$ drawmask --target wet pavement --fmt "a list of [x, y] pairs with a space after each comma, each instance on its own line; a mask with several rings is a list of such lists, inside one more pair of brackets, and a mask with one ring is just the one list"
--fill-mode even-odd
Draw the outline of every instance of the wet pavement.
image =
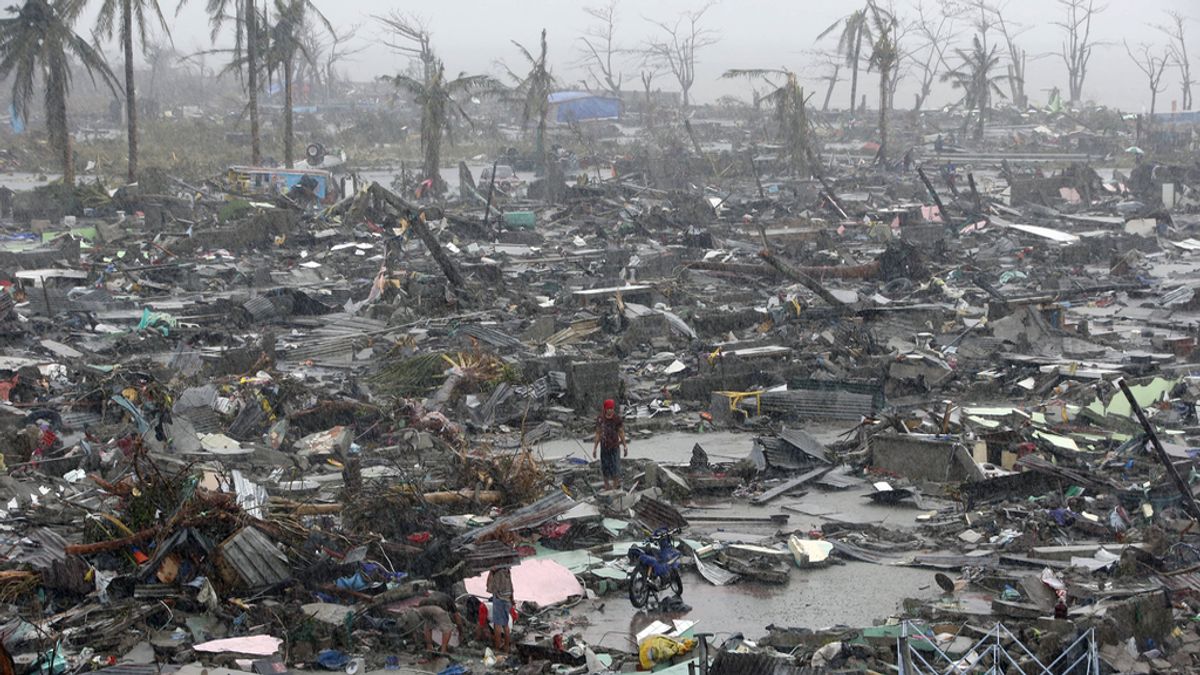
[[581, 630], [586, 641], [612, 649], [630, 649], [636, 633], [655, 620], [684, 619], [697, 622], [695, 632], [715, 632], [717, 642], [733, 634], [742, 633], [752, 640], [761, 637], [765, 626], [819, 628], [840, 625], [865, 627], [897, 613], [903, 600], [911, 597], [929, 600], [937, 597], [938, 591], [933, 579], [934, 571], [915, 568], [885, 567], [859, 562], [849, 562], [815, 570], [793, 570], [787, 584], [779, 586], [757, 583], [741, 582], [721, 587], [713, 586], [691, 570], [684, 574], [684, 600], [693, 609], [683, 615], [636, 611], [622, 591], [615, 591], [600, 599], [583, 602], [574, 609], [573, 616], [584, 616], [591, 622]]
[[[572, 617], [590, 622], [582, 629], [585, 640], [610, 648], [630, 649], [636, 633], [655, 620], [683, 619], [697, 622], [696, 632], [716, 632], [716, 641], [740, 632], [751, 638], [760, 637], [767, 623], [783, 627], [801, 626], [814, 629], [839, 625], [866, 626], [897, 613], [906, 598], [932, 599], [938, 596], [933, 570], [903, 567], [888, 567], [853, 561], [839, 562], [823, 569], [792, 569], [788, 583], [782, 585], [742, 582], [722, 587], [712, 585], [690, 569], [684, 572], [684, 601], [693, 608], [685, 614], [667, 614], [634, 610], [622, 588], [596, 600], [584, 601], [572, 610]], [[782, 533], [812, 531], [831, 521], [878, 525], [896, 529], [913, 528], [920, 510], [876, 505], [863, 497], [871, 488], [866, 481], [840, 492], [815, 488], [780, 498], [762, 507], [739, 501], [694, 499], [680, 512], [694, 521], [688, 532], [720, 540], [753, 542]], [[667, 464], [688, 462], [696, 442], [702, 445], [712, 461], [735, 461], [749, 455], [754, 434], [732, 432], [692, 433], [672, 431], [642, 442], [635, 434], [630, 443], [630, 458], [654, 459]], [[591, 444], [580, 438], [565, 438], [542, 444], [541, 451], [547, 459], [590, 456]], [[765, 518], [778, 514], [788, 514], [787, 524], [743, 522], [729, 523], [701, 522], [703, 518]], [[812, 425], [804, 430], [824, 442], [833, 441], [846, 430], [836, 425]]]

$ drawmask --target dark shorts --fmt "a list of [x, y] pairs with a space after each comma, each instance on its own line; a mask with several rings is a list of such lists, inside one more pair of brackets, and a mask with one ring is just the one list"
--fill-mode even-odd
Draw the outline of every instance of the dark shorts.
[[611, 479], [620, 477], [620, 448], [602, 448], [600, 452], [601, 470], [604, 478]]
[[509, 601], [496, 597], [492, 597], [492, 606], [490, 618], [493, 626], [499, 628], [505, 628], [509, 626], [511, 617], [510, 614], [512, 605]]

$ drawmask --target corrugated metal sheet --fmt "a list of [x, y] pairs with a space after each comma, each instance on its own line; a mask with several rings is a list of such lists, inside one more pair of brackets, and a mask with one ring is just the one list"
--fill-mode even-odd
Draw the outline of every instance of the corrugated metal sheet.
[[1158, 578], [1169, 591], [1176, 594], [1186, 594], [1200, 597], [1200, 571], [1191, 571], [1182, 573], [1158, 575]]
[[791, 657], [780, 653], [778, 657], [770, 653], [741, 653], [721, 651], [716, 656], [709, 668], [709, 675], [821, 675], [834, 672], [825, 668], [815, 668], [797, 665]]
[[452, 545], [459, 547], [504, 528], [510, 531], [516, 531], [534, 528], [566, 512], [576, 505], [576, 501], [561, 490], [556, 490], [545, 497], [506, 516], [499, 518], [489, 525], [465, 533], [456, 538]]
[[279, 317], [279, 310], [271, 300], [264, 296], [258, 296], [248, 300], [243, 304], [243, 308], [251, 315], [252, 320], [260, 323], [272, 321]]
[[774, 392], [766, 392], [761, 395], [761, 410], [765, 413], [773, 413], [803, 419], [827, 419], [856, 420], [864, 416], [870, 416], [876, 411], [874, 395], [840, 390], [789, 390]]
[[224, 424], [218, 413], [210, 408], [191, 408], [182, 413], [177, 413], [177, 416], [187, 419], [192, 425], [195, 432], [200, 433], [214, 433], [223, 432], [225, 428]]
[[800, 429], [790, 429], [784, 428], [779, 432], [779, 437], [797, 450], [812, 458], [821, 462], [828, 463], [827, 451], [824, 444]]
[[508, 334], [487, 326], [476, 324], [461, 325], [457, 330], [457, 334], [473, 337], [495, 347], [514, 349], [522, 349], [526, 346], [518, 339]]
[[661, 501], [644, 496], [630, 509], [634, 520], [650, 531], [656, 530], [660, 528], [673, 529], [687, 527], [688, 521], [675, 508]]
[[520, 561], [520, 555], [516, 550], [501, 541], [491, 541], [475, 543], [468, 546], [463, 557], [469, 571], [477, 574], [489, 570], [498, 565], [515, 565]]
[[15, 564], [28, 564], [35, 569], [42, 570], [48, 569], [54, 562], [64, 560], [66, 540], [56, 532], [47, 528], [40, 528], [27, 533], [24, 537], [0, 540], [0, 559], [7, 557], [8, 561]]
[[94, 671], [94, 675], [171, 675], [179, 670], [181, 666], [165, 663], [159, 664], [119, 664]]
[[868, 416], [876, 411], [872, 402], [874, 396], [849, 392], [806, 392], [806, 390], [790, 390], [790, 392], [768, 392], [762, 394], [762, 412], [780, 414], [797, 419], [855, 419]]
[[258, 588], [284, 582], [291, 578], [291, 570], [286, 556], [276, 548], [275, 544], [262, 533], [254, 527], [244, 527], [219, 545], [218, 549], [222, 557], [249, 588]]
[[62, 427], [67, 430], [81, 430], [86, 426], [94, 426], [102, 423], [102, 418], [99, 414], [89, 411], [61, 411], [60, 415], [62, 423]]

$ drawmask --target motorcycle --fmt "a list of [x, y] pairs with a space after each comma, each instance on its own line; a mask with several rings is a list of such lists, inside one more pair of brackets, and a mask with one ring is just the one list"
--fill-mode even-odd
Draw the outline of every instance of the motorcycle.
[[629, 597], [633, 606], [640, 609], [647, 605], [651, 596], [657, 597], [658, 593], [670, 589], [676, 598], [682, 596], [683, 586], [680, 574], [681, 554], [674, 544], [674, 537], [679, 531], [660, 528], [649, 535], [642, 544], [630, 547], [627, 555], [632, 566], [628, 576]]

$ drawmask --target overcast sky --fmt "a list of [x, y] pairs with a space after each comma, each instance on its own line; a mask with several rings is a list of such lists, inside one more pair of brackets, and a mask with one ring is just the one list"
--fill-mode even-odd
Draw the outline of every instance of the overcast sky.
[[[403, 68], [403, 60], [378, 43], [380, 29], [370, 16], [399, 9], [423, 18], [433, 35], [433, 43], [450, 72], [500, 72], [495, 63], [501, 59], [515, 66], [520, 61], [510, 39], [533, 47], [543, 26], [548, 32], [552, 69], [564, 84], [577, 86], [584, 73], [577, 67], [579, 37], [592, 20], [582, 9], [592, 3], [567, 0], [437, 0], [419, 3], [405, 0], [313, 0], [337, 27], [361, 25], [356, 38], [368, 48], [344, 67], [353, 79], [368, 79]], [[834, 47], [835, 35], [818, 44], [814, 40], [823, 29], [863, 3], [838, 0], [720, 0], [705, 15], [704, 26], [712, 30], [720, 42], [700, 53], [693, 98], [704, 103], [727, 93], [749, 98], [751, 85], [744, 81], [720, 80], [720, 74], [730, 68], [786, 67], [811, 76], [810, 86], [823, 90], [810, 50], [817, 46]], [[1200, 0], [1108, 0], [1108, 9], [1096, 20], [1093, 35], [1105, 43], [1096, 48], [1085, 87], [1085, 98], [1131, 111], [1141, 111], [1150, 104], [1146, 79], [1131, 62], [1122, 43], [1151, 42], [1161, 48], [1166, 39], [1147, 24], [1164, 22], [1164, 10], [1175, 10], [1200, 19]], [[1066, 91], [1066, 70], [1058, 54], [1063, 32], [1052, 24], [1062, 13], [1055, 0], [1008, 0], [1007, 18], [1029, 29], [1019, 40], [1031, 55], [1050, 54], [1029, 64], [1026, 91], [1034, 102], [1043, 102], [1051, 85]], [[633, 48], [654, 34], [655, 29], [647, 18], [673, 22], [682, 12], [703, 7], [703, 2], [684, 0], [620, 0], [618, 7], [622, 44]], [[172, 22], [175, 44], [182, 52], [211, 48], [202, 0], [191, 0]], [[1163, 80], [1168, 89], [1159, 98], [1159, 110], [1169, 110], [1173, 99], [1179, 98], [1179, 76], [1171, 70]], [[868, 106], [877, 106], [877, 76], [873, 73], [860, 77], [860, 90], [868, 95]], [[903, 80], [895, 101], [898, 107], [911, 106], [914, 74]], [[1190, 48], [1200, 72], [1200, 20], [1192, 21]], [[842, 83], [834, 96], [835, 106], [846, 107], [849, 83]], [[900, 17], [913, 17], [911, 0], [894, 0]], [[935, 88], [934, 103], [945, 103], [953, 98], [945, 84]], [[625, 89], [639, 88], [636, 72], [631, 64]], [[678, 90], [664, 74], [655, 88]], [[965, 25], [957, 31], [960, 41], [969, 41], [972, 30]], [[160, 0], [165, 7], [175, 8], [171, 0]]]

